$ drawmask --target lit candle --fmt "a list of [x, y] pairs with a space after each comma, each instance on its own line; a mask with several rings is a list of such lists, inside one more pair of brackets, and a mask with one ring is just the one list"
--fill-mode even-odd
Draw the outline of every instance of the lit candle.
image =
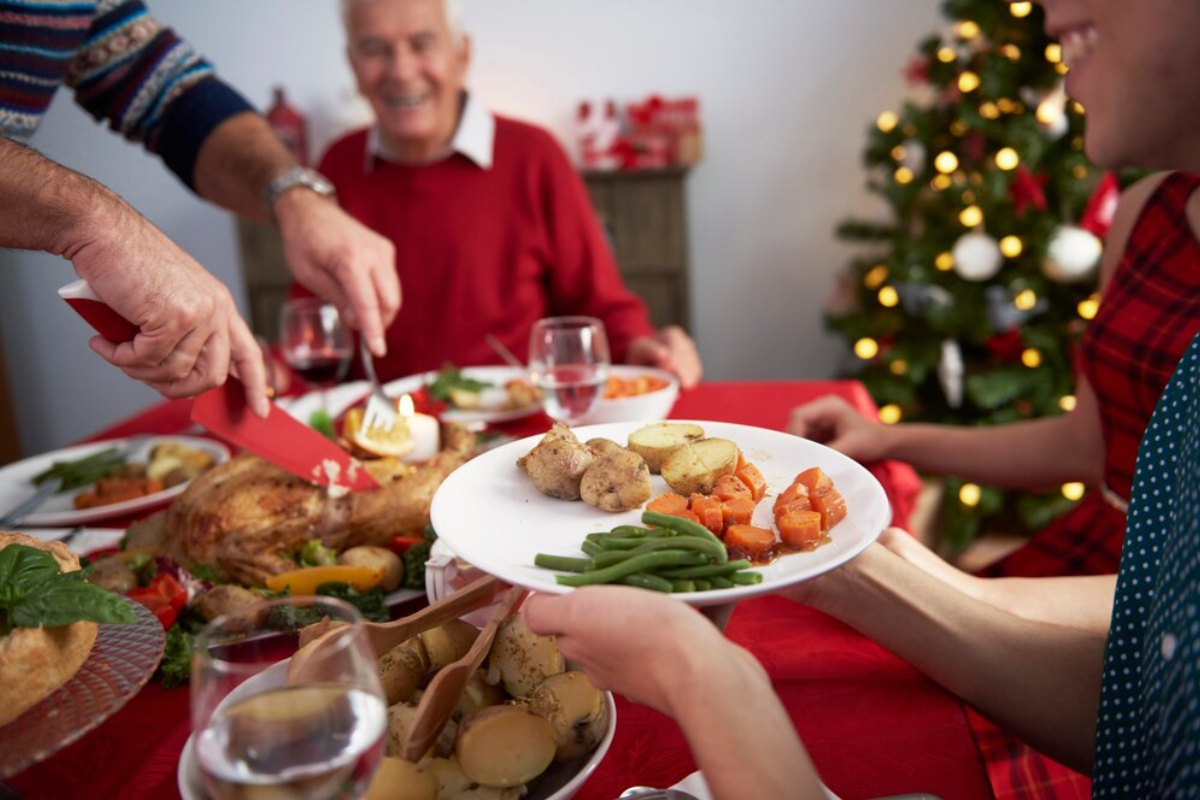
[[415, 412], [415, 408], [411, 395], [405, 394], [399, 400], [399, 414], [408, 427], [412, 438], [413, 449], [401, 459], [405, 462], [415, 462], [428, 460], [440, 451], [440, 424], [435, 417]]

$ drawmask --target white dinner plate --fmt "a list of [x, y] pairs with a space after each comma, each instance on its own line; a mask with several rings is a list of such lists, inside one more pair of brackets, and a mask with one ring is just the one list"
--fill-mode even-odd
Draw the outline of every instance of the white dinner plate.
[[[510, 583], [544, 593], [564, 593], [572, 590], [555, 582], [556, 573], [533, 565], [537, 553], [583, 557], [580, 546], [587, 533], [606, 531], [619, 524], [640, 524], [641, 508], [621, 513], [602, 512], [580, 501], [557, 500], [541, 494], [515, 464], [539, 442], [542, 436], [532, 436], [503, 446], [476, 457], [451, 473], [437, 490], [431, 508], [432, 523], [439, 536], [463, 560]], [[830, 533], [831, 541], [813, 551], [783, 555], [768, 565], [753, 568], [765, 577], [759, 585], [670, 595], [695, 606], [724, 604], [772, 592], [829, 571], [853, 558], [875, 540], [892, 518], [886, 492], [871, 473], [855, 461], [823, 445], [779, 431], [713, 421], [691, 421], [703, 428], [707, 436], [729, 439], [740, 447], [746, 459], [757, 466], [768, 483], [768, 493], [756, 508], [752, 523], [772, 529], [772, 501], [806, 468], [821, 467], [846, 500], [848, 514]], [[589, 425], [574, 430], [580, 441], [601, 436], [625, 444], [629, 434], [648, 422]], [[653, 476], [653, 497], [670, 490], [660, 476]]]
[[[85, 487], [51, 496], [34, 512], [25, 517], [16, 527], [72, 526], [83, 525], [129, 514], [160, 505], [181, 493], [187, 486], [186, 482], [156, 493], [120, 502], [88, 509], [75, 509], [74, 495], [93, 487]], [[37, 489], [31, 478], [50, 467], [54, 462], [73, 461], [106, 449], [123, 447], [131, 439], [115, 439], [65, 448], [25, 459], [0, 468], [0, 513], [14, 507], [35, 493]], [[218, 464], [228, 460], [231, 454], [224, 445], [210, 439], [184, 436], [147, 436], [127, 458], [128, 462], [146, 462], [153, 447], [163, 443], [176, 442], [212, 454]]]
[[[444, 422], [496, 424], [523, 418], [539, 411], [540, 405], [532, 404], [515, 409], [477, 410], [446, 409], [438, 415]], [[352, 381], [329, 390], [325, 401], [331, 418], [337, 419], [354, 405], [365, 402], [370, 385], [365, 381]], [[505, 366], [462, 367], [462, 375], [502, 388], [508, 380], [527, 377], [524, 371]], [[299, 397], [278, 401], [279, 405], [305, 424], [310, 424], [313, 413], [323, 408], [320, 392], [311, 392]], [[406, 393], [411, 394], [432, 382], [437, 377], [438, 371], [430, 371], [395, 380], [384, 384], [384, 391], [389, 397], [397, 398]]]

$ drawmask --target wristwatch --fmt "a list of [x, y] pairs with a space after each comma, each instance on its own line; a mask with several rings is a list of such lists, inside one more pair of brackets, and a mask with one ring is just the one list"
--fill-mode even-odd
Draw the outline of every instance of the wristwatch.
[[322, 196], [335, 197], [335, 188], [332, 182], [315, 170], [306, 167], [296, 166], [272, 180], [265, 191], [265, 202], [268, 218], [275, 220], [274, 205], [280, 195], [289, 190], [298, 187], [304, 187]]

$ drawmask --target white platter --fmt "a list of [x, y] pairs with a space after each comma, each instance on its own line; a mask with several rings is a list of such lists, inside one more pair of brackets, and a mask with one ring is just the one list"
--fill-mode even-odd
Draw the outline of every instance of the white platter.
[[[38, 509], [21, 520], [15, 527], [74, 526], [87, 524], [130, 514], [161, 505], [182, 492], [187, 486], [186, 482], [156, 493], [120, 502], [88, 509], [75, 509], [73, 500], [77, 493], [93, 488], [90, 486], [50, 496]], [[37, 488], [32, 482], [33, 477], [50, 467], [54, 462], [73, 461], [106, 449], [124, 447], [132, 439], [116, 439], [69, 447], [25, 459], [0, 468], [0, 514], [36, 493]], [[228, 460], [231, 454], [224, 445], [206, 438], [183, 436], [149, 436], [137, 438], [142, 440], [137, 448], [127, 456], [127, 462], [146, 462], [152, 448], [162, 443], [175, 442], [212, 454], [218, 464]]]
[[[641, 509], [618, 513], [602, 512], [580, 501], [563, 501], [543, 496], [517, 468], [516, 460], [531, 450], [542, 437], [532, 436], [479, 455], [449, 475], [434, 496], [430, 517], [438, 534], [460, 559], [508, 582], [536, 591], [560, 594], [572, 590], [555, 582], [555, 572], [534, 566], [536, 553], [581, 557], [580, 544], [588, 533], [606, 531], [619, 524], [640, 524]], [[823, 445], [782, 432], [728, 423], [694, 420], [708, 435], [729, 439], [740, 447], [746, 459], [757, 466], [768, 483], [768, 493], [756, 508], [753, 523], [771, 529], [773, 498], [787, 487], [801, 470], [819, 466], [832, 480], [847, 502], [848, 514], [830, 533], [831, 541], [813, 551], [783, 555], [769, 565], [753, 568], [765, 576], [761, 584], [716, 590], [670, 595], [695, 606], [724, 604], [775, 591], [834, 569], [857, 555], [874, 541], [891, 519], [891, 509], [882, 486], [869, 471], [851, 459]], [[574, 429], [580, 441], [602, 436], [624, 444], [630, 433], [650, 421], [586, 426]], [[659, 476], [653, 476], [653, 497], [670, 490]]]

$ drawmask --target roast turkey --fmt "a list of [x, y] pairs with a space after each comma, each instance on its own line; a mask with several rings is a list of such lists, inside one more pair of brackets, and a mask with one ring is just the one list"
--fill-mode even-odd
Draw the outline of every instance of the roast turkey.
[[[414, 468], [390, 459], [365, 462], [365, 467], [381, 485], [379, 489], [333, 497], [324, 487], [313, 485], [252, 454], [242, 454], [194, 479], [164, 514], [162, 550], [183, 564], [203, 564], [244, 585], [261, 586], [267, 577], [296, 567], [294, 556], [308, 540], [316, 539], [338, 551], [358, 545], [387, 545], [395, 534], [420, 532], [428, 522], [433, 495], [446, 476], [469, 458], [475, 443], [474, 435], [462, 429], [446, 429], [446, 447], [431, 460]], [[130, 537], [145, 536], [146, 532], [131, 528]]]

